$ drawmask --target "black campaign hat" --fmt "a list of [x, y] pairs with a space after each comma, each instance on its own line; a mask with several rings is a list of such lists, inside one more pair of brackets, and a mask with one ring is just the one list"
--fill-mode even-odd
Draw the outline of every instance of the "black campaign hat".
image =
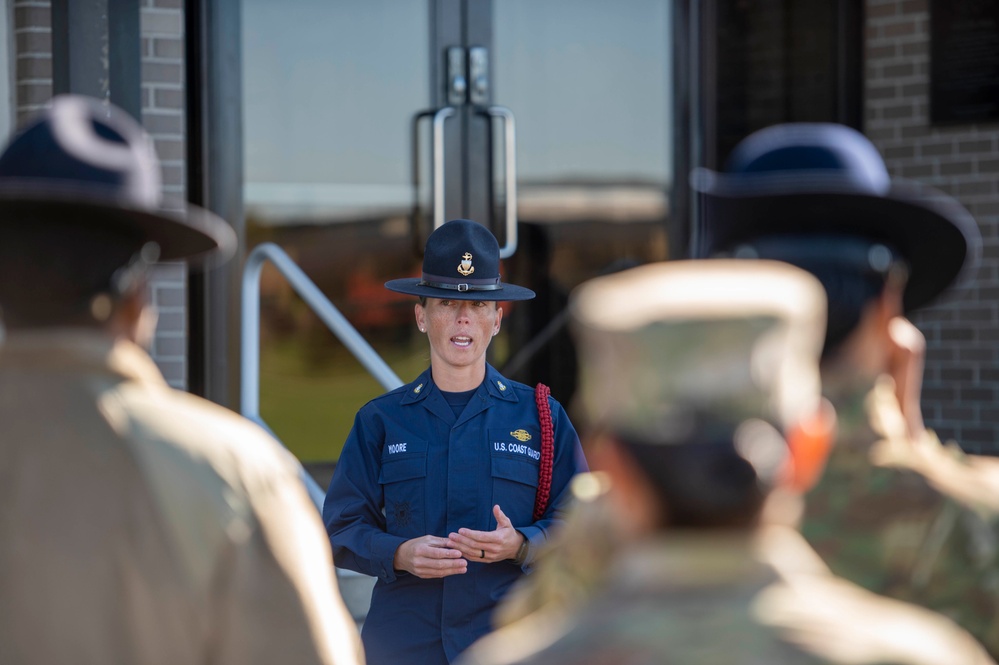
[[456, 219], [448, 222], [433, 231], [427, 239], [421, 278], [406, 278], [391, 280], [385, 283], [385, 287], [393, 291], [416, 296], [458, 300], [509, 301], [534, 299], [535, 294], [532, 290], [500, 281], [500, 264], [498, 243], [492, 233], [482, 225], [470, 220]]
[[[121, 109], [93, 98], [65, 94], [52, 99], [49, 107], [22, 129], [0, 155], [0, 230], [17, 235], [17, 226], [38, 225], [56, 221], [100, 228], [118, 234], [137, 248], [150, 241], [159, 245], [159, 260], [193, 259], [210, 255], [215, 262], [233, 255], [237, 243], [235, 233], [225, 221], [204, 209], [178, 202], [166, 208], [161, 197], [159, 164], [150, 137], [140, 125]], [[176, 213], [168, 208], [185, 209]]]
[[[981, 238], [977, 224], [965, 208], [952, 198], [932, 188], [891, 178], [878, 151], [864, 135], [846, 126], [827, 123], [788, 123], [759, 130], [742, 141], [734, 150], [723, 173], [701, 168], [692, 172], [691, 185], [702, 197], [705, 224], [701, 254], [712, 256], [731, 252], [743, 244], [767, 237], [781, 237], [792, 253], [795, 243], [814, 254], [816, 247], [805, 248], [806, 243], [822, 243], [831, 238], [852, 238], [884, 246], [898, 253], [908, 266], [909, 276], [904, 295], [904, 308], [909, 311], [930, 301], [974, 266], [980, 253]], [[828, 253], [836, 253], [840, 244], [827, 243]]]

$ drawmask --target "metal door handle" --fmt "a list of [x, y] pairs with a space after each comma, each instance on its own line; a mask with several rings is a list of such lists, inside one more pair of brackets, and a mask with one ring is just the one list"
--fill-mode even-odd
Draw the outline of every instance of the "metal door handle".
[[[425, 118], [432, 118], [432, 200], [434, 220], [433, 230], [445, 223], [445, 182], [444, 127], [446, 119], [453, 116], [457, 109], [448, 105], [439, 109], [420, 112], [414, 116], [412, 163], [414, 199], [413, 214], [414, 229], [419, 237], [419, 177], [420, 169], [418, 123]], [[504, 156], [506, 199], [506, 243], [500, 250], [500, 259], [508, 258], [515, 253], [518, 241], [517, 232], [517, 188], [515, 119], [511, 110], [502, 106], [488, 106], [481, 110], [492, 118], [501, 118], [504, 128]]]
[[445, 198], [444, 193], [445, 189], [444, 124], [445, 120], [455, 114], [455, 107], [444, 107], [433, 113], [432, 130], [433, 154], [433, 173], [432, 177], [434, 216], [434, 230], [445, 223]]
[[513, 255], [517, 247], [517, 182], [515, 135], [515, 120], [513, 112], [508, 107], [498, 106], [490, 106], [483, 109], [492, 118], [501, 118], [504, 126], [504, 154], [506, 201], [506, 243], [500, 250], [500, 259], [506, 259]]
[[418, 125], [421, 120], [428, 117], [432, 118], [432, 201], [434, 220], [433, 230], [437, 228], [443, 224], [445, 219], [445, 201], [444, 126], [445, 120], [455, 114], [456, 108], [448, 106], [438, 109], [423, 111], [415, 115], [413, 121], [412, 167], [414, 199], [413, 214], [414, 226], [418, 227], [419, 211], [419, 187], [420, 183], [419, 142]]

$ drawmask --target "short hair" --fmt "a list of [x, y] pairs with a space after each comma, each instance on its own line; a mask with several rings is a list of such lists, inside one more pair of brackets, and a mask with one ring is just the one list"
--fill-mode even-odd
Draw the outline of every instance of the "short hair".
[[890, 277], [907, 275], [907, 267], [897, 250], [875, 239], [833, 234], [781, 235], [765, 236], [748, 240], [734, 248], [729, 254], [736, 258], [765, 259], [783, 261], [808, 272], [818, 279], [827, 294], [827, 325], [822, 355], [823, 359], [829, 358], [850, 335], [859, 323], [865, 307], [883, 293]]
[[742, 456], [731, 442], [669, 445], [650, 445], [619, 437], [615, 438], [637, 464], [656, 493], [661, 505], [664, 522], [659, 528], [720, 529], [751, 527], [757, 520], [767, 494], [766, 485], [761, 482], [753, 465]]
[[884, 291], [887, 282], [884, 276], [873, 274], [863, 274], [844, 271], [835, 266], [812, 263], [808, 261], [797, 261], [797, 266], [811, 273], [819, 280], [826, 292], [828, 313], [825, 339], [822, 354], [823, 359], [830, 357], [850, 335], [856, 328], [867, 305], [878, 298]]
[[98, 220], [82, 218], [99, 213], [82, 212], [76, 218], [58, 221], [5, 218], [0, 227], [0, 307], [5, 324], [12, 328], [27, 328], [65, 326], [92, 326], [102, 323], [91, 316], [90, 308], [93, 297], [104, 292], [113, 297], [118, 295], [113, 287], [116, 272], [128, 264], [141, 247], [141, 240], [100, 225]]

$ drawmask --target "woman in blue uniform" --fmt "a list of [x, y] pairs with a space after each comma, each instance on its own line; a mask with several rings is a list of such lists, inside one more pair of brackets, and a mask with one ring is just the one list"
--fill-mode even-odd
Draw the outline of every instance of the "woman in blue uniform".
[[503, 312], [497, 302], [533, 299], [532, 290], [500, 282], [498, 242], [487, 228], [468, 220], [451, 220], [428, 237], [421, 278], [395, 279], [385, 285], [389, 289], [421, 298], [414, 310], [418, 329], [429, 337], [431, 366], [413, 382], [372, 400], [358, 411], [325, 500], [324, 519], [338, 566], [377, 577], [362, 636], [369, 665], [445, 665], [490, 629], [490, 613], [499, 599], [526, 569], [560, 518], [570, 478], [586, 468], [576, 433], [560, 403], [528, 386], [508, 380], [486, 362], [487, 347], [500, 328]]

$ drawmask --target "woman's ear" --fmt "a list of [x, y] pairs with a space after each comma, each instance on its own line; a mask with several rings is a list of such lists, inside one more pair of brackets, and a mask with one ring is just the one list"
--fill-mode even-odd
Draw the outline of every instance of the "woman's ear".
[[416, 323], [418, 328], [421, 333], [426, 333], [425, 311], [423, 307], [420, 303], [416, 303], [414, 307], [414, 311]]
[[822, 399], [814, 414], [803, 419], [788, 429], [786, 437], [790, 454], [784, 485], [798, 493], [805, 493], [813, 487], [820, 477], [833, 444], [836, 428], [836, 416], [834, 408], [828, 400]]

